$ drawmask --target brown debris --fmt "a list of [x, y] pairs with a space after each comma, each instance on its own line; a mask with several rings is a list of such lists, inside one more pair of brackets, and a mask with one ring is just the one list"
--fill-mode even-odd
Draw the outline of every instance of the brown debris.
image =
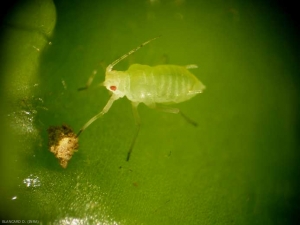
[[60, 165], [64, 168], [66, 168], [69, 160], [71, 159], [75, 151], [77, 151], [78, 147], [78, 138], [71, 128], [67, 125], [64, 125], [60, 126], [51, 126], [48, 128], [49, 144], [49, 149], [55, 156], [59, 161]]

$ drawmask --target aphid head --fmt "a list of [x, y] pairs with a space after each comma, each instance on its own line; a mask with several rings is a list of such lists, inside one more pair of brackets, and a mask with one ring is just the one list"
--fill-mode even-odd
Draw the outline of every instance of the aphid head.
[[122, 56], [106, 67], [106, 78], [103, 84], [106, 88], [114, 94], [116, 100], [117, 99], [125, 96], [127, 92], [126, 91], [129, 86], [129, 76], [126, 72], [118, 71], [114, 71], [113, 68], [114, 66], [138, 50], [142, 47], [154, 40], [160, 37], [160, 36], [149, 40]]
[[117, 97], [120, 98], [124, 97], [126, 94], [126, 88], [128, 85], [129, 75], [122, 71], [114, 71], [115, 70], [108, 72], [107, 70], [106, 75], [106, 77], [104, 83], [103, 83], [105, 87]]

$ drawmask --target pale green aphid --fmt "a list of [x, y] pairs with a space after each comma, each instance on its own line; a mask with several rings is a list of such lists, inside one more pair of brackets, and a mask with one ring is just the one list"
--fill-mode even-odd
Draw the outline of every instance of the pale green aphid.
[[[158, 38], [158, 36], [144, 43], [113, 62], [106, 69], [106, 76], [103, 84], [112, 94], [112, 95], [102, 111], [90, 119], [80, 130], [77, 135], [77, 137], [91, 124], [96, 120], [108, 112], [114, 101], [125, 96], [131, 101], [135, 120], [137, 125], [137, 129], [129, 150], [127, 157], [127, 161], [128, 161], [140, 129], [140, 120], [137, 108], [140, 102], [146, 104], [148, 107], [157, 109], [166, 112], [180, 114], [189, 122], [196, 126], [197, 124], [188, 118], [178, 109], [165, 106], [157, 106], [156, 103], [167, 104], [173, 104], [186, 101], [203, 91], [206, 87], [187, 69], [197, 68], [197, 65], [180, 66], [174, 65], [161, 65], [150, 67], [152, 66], [136, 64], [131, 65], [127, 71], [117, 71], [112, 68], [118, 63], [145, 45]], [[93, 77], [88, 80], [86, 88], [91, 84]]]

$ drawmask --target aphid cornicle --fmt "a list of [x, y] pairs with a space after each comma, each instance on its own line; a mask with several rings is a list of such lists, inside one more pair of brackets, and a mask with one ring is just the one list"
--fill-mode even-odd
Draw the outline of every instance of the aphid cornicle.
[[[197, 65], [177, 66], [179, 65], [158, 65], [153, 67], [146, 65], [135, 64], [131, 65], [127, 71], [117, 71], [112, 68], [118, 63], [148, 43], [158, 38], [158, 36], [144, 43], [113, 62], [106, 69], [106, 76], [103, 84], [112, 94], [109, 100], [101, 112], [90, 119], [80, 130], [77, 135], [77, 137], [93, 122], [108, 112], [114, 101], [125, 96], [131, 101], [135, 120], [137, 125], [137, 130], [130, 147], [127, 157], [127, 162], [129, 159], [133, 148], [140, 129], [140, 119], [137, 109], [138, 103], [143, 103], [149, 107], [157, 109], [165, 112], [181, 114], [186, 120], [194, 125], [197, 125], [187, 117], [178, 109], [165, 106], [157, 106], [156, 103], [163, 104], [174, 104], [186, 101], [203, 91], [205, 87], [188, 69], [197, 68]], [[91, 83], [93, 78], [89, 80], [86, 89]]]

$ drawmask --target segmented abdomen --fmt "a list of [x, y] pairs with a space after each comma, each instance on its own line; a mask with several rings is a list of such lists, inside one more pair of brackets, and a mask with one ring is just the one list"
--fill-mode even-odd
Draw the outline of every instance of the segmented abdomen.
[[130, 81], [130, 86], [127, 91], [126, 95], [128, 99], [134, 102], [143, 102], [147, 104], [156, 103], [176, 103], [188, 100], [197, 94], [202, 92], [205, 87], [187, 68], [183, 66], [169, 65], [162, 65], [151, 67], [146, 65], [132, 64], [126, 72], [128, 73]]

